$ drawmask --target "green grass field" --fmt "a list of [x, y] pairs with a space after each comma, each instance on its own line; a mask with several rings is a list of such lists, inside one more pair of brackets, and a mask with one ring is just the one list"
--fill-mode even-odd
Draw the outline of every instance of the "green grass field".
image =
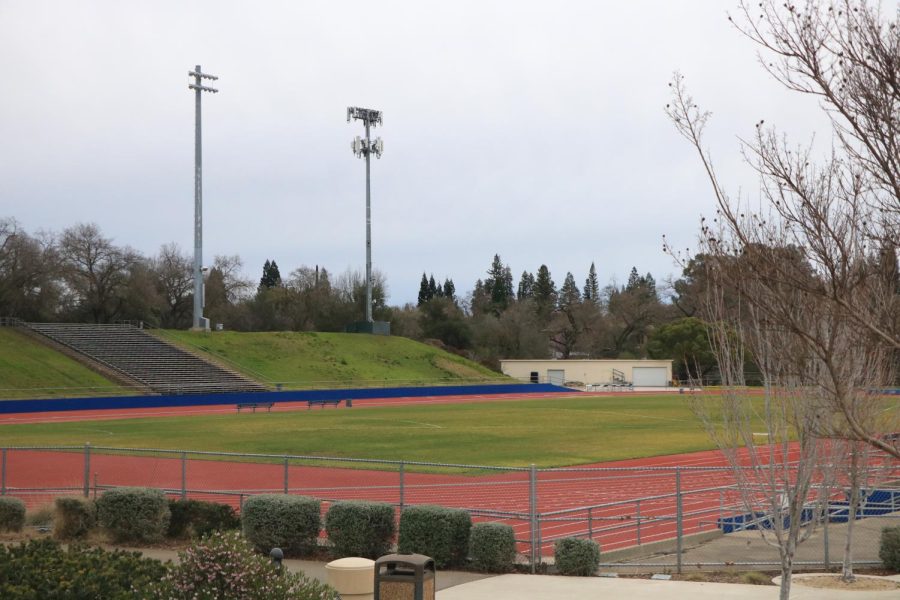
[[193, 350], [204, 352], [214, 359], [219, 358], [226, 364], [258, 380], [283, 383], [286, 390], [318, 384], [327, 386], [361, 384], [431, 382], [505, 378], [504, 376], [463, 358], [422, 343], [401, 337], [335, 333], [283, 332], [248, 333], [242, 332], [197, 332], [167, 330], [159, 332], [162, 338]]
[[126, 395], [127, 390], [85, 367], [76, 361], [50, 348], [39, 343], [10, 327], [1, 327], [0, 332], [0, 399], [72, 396], [94, 396], [111, 394]]
[[681, 396], [626, 396], [547, 399], [498, 402], [365, 408], [360, 404], [352, 408], [301, 410], [168, 418], [0, 426], [0, 444], [7, 446], [93, 443], [104, 446], [310, 455], [510, 466], [561, 466], [702, 450], [713, 446]]

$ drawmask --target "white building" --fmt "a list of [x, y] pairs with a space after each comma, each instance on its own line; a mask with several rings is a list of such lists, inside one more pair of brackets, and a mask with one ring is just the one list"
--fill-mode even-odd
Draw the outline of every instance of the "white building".
[[631, 384], [636, 387], [665, 387], [671, 385], [672, 377], [672, 360], [582, 359], [549, 359], [545, 360], [531, 359], [501, 360], [501, 371], [508, 376], [521, 380], [562, 385], [567, 382], [579, 382], [587, 386], [609, 384]]

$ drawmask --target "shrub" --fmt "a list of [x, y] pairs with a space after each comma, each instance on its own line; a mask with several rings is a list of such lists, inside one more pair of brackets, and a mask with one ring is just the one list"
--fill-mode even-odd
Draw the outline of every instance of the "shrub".
[[64, 551], [59, 543], [51, 539], [46, 538], [8, 547], [0, 545], [0, 598], [7, 600], [53, 600], [86, 599], [121, 600], [147, 597], [144, 591], [149, 584], [162, 578], [166, 572], [166, 567], [157, 560], [144, 558], [137, 552], [110, 551], [73, 545]]
[[467, 511], [436, 506], [423, 505], [409, 507], [403, 510], [400, 521], [399, 542], [398, 546], [401, 553], [421, 553], [434, 559], [436, 568], [464, 565], [468, 551], [471, 519]]
[[882, 529], [880, 540], [879, 556], [886, 568], [895, 571], [900, 572], [900, 526], [888, 527]]
[[269, 494], [249, 497], [244, 503], [241, 518], [241, 522], [244, 535], [250, 543], [260, 550], [267, 553], [274, 547], [279, 547], [287, 554], [301, 554], [309, 551], [315, 547], [321, 526], [320, 512], [321, 508], [319, 500], [302, 496]]
[[115, 542], [133, 541], [142, 542], [155, 542], [163, 539], [167, 531], [170, 519], [170, 513], [167, 500], [163, 492], [159, 490], [144, 488], [117, 488], [106, 491], [97, 501], [97, 518], [100, 525], [107, 530]]
[[54, 536], [62, 540], [84, 537], [96, 524], [96, 504], [89, 499], [78, 497], [60, 497], [55, 499], [55, 511]]
[[556, 542], [554, 550], [555, 564], [559, 573], [563, 575], [588, 576], [593, 575], [599, 567], [600, 553], [599, 545], [592, 540], [575, 538], [563, 538]]
[[144, 598], [168, 600], [338, 600], [339, 596], [333, 589], [307, 577], [301, 573], [293, 573], [275, 566], [268, 557], [261, 556], [255, 553], [252, 546], [237, 531], [227, 532], [215, 532], [193, 543], [189, 550], [179, 553], [180, 563], [169, 570], [169, 574], [156, 584]]
[[325, 527], [329, 539], [333, 545], [333, 552], [337, 557], [358, 556], [374, 559], [388, 553], [395, 533], [394, 508], [391, 504], [347, 501], [332, 503], [326, 516]]
[[772, 577], [757, 571], [749, 571], [744, 573], [740, 577], [741, 583], [752, 585], [772, 585]]
[[21, 530], [24, 525], [26, 512], [25, 506], [21, 499], [5, 496], [0, 497], [0, 530], [17, 532]]
[[233, 508], [224, 504], [194, 500], [169, 500], [169, 507], [171, 515], [167, 535], [171, 538], [177, 538], [194, 536], [201, 537], [216, 531], [223, 531], [240, 528], [240, 520]]
[[469, 554], [473, 568], [480, 571], [493, 572], [507, 572], [512, 570], [515, 562], [516, 548], [515, 538], [513, 529], [510, 525], [498, 523], [478, 523], [472, 526], [470, 537], [470, 549]]
[[54, 518], [54, 509], [52, 505], [44, 505], [26, 512], [25, 525], [37, 527], [39, 530], [43, 528], [49, 528], [53, 526]]

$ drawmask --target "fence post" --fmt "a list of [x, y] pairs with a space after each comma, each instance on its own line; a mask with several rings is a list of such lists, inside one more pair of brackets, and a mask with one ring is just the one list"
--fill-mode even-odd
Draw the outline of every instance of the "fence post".
[[641, 545], [641, 519], [640, 502], [639, 498], [636, 502], [636, 541], [637, 545]]
[[675, 480], [676, 486], [676, 534], [677, 538], [676, 551], [677, 555], [676, 570], [678, 574], [682, 573], [683, 532], [683, 511], [681, 485], [681, 472], [680, 467], [676, 467], [676, 476]]
[[187, 495], [187, 459], [186, 452], [181, 452], [181, 499], [186, 501]]
[[402, 512], [405, 502], [405, 463], [401, 460], [399, 467], [399, 507]]
[[[825, 569], [830, 569], [830, 558], [829, 535], [829, 530], [830, 512], [829, 501], [826, 497], [826, 504], [823, 528], [823, 541], [824, 563]], [[849, 515], [849, 508], [848, 510], [848, 517]]]
[[536, 546], [537, 542], [537, 480], [537, 473], [535, 464], [531, 464], [529, 478], [529, 498], [530, 520], [531, 569], [533, 575], [536, 571], [536, 560], [539, 550]]
[[84, 462], [83, 485], [83, 493], [85, 498], [90, 498], [90, 474], [91, 452], [91, 447], [90, 442], [86, 442], [84, 450]]
[[589, 507], [587, 515], [588, 519], [588, 531], [589, 539], [593, 540], [593, 526], [592, 511], [592, 507]]
[[7, 467], [7, 455], [8, 449], [4, 447], [2, 450], [2, 466], [0, 466], [0, 495], [6, 495]]
[[289, 492], [289, 459], [286, 455], [284, 458], [284, 464], [283, 483], [284, 493], [286, 496]]

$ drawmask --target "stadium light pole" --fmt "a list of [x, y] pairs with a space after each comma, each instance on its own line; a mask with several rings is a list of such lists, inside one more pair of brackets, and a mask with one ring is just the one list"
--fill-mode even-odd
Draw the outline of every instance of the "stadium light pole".
[[209, 330], [208, 321], [203, 318], [203, 278], [202, 255], [202, 153], [201, 130], [201, 92], [219, 93], [217, 89], [202, 85], [202, 79], [217, 80], [218, 76], [202, 73], [200, 65], [196, 65], [195, 70], [189, 72], [189, 76], [195, 78], [194, 83], [189, 84], [189, 89], [195, 90], [195, 184], [194, 189], [195, 203], [194, 226], [194, 254], [193, 277], [194, 281], [193, 314], [193, 330]]
[[372, 323], [372, 274], [371, 251], [371, 212], [370, 189], [370, 158], [373, 153], [379, 160], [383, 152], [383, 143], [380, 137], [372, 142], [370, 136], [370, 129], [382, 124], [382, 112], [378, 110], [355, 107], [347, 107], [347, 123], [355, 119], [363, 121], [365, 128], [365, 140], [358, 136], [354, 139], [351, 145], [354, 154], [358, 157], [364, 157], [366, 166], [366, 305], [365, 318], [366, 322]]

